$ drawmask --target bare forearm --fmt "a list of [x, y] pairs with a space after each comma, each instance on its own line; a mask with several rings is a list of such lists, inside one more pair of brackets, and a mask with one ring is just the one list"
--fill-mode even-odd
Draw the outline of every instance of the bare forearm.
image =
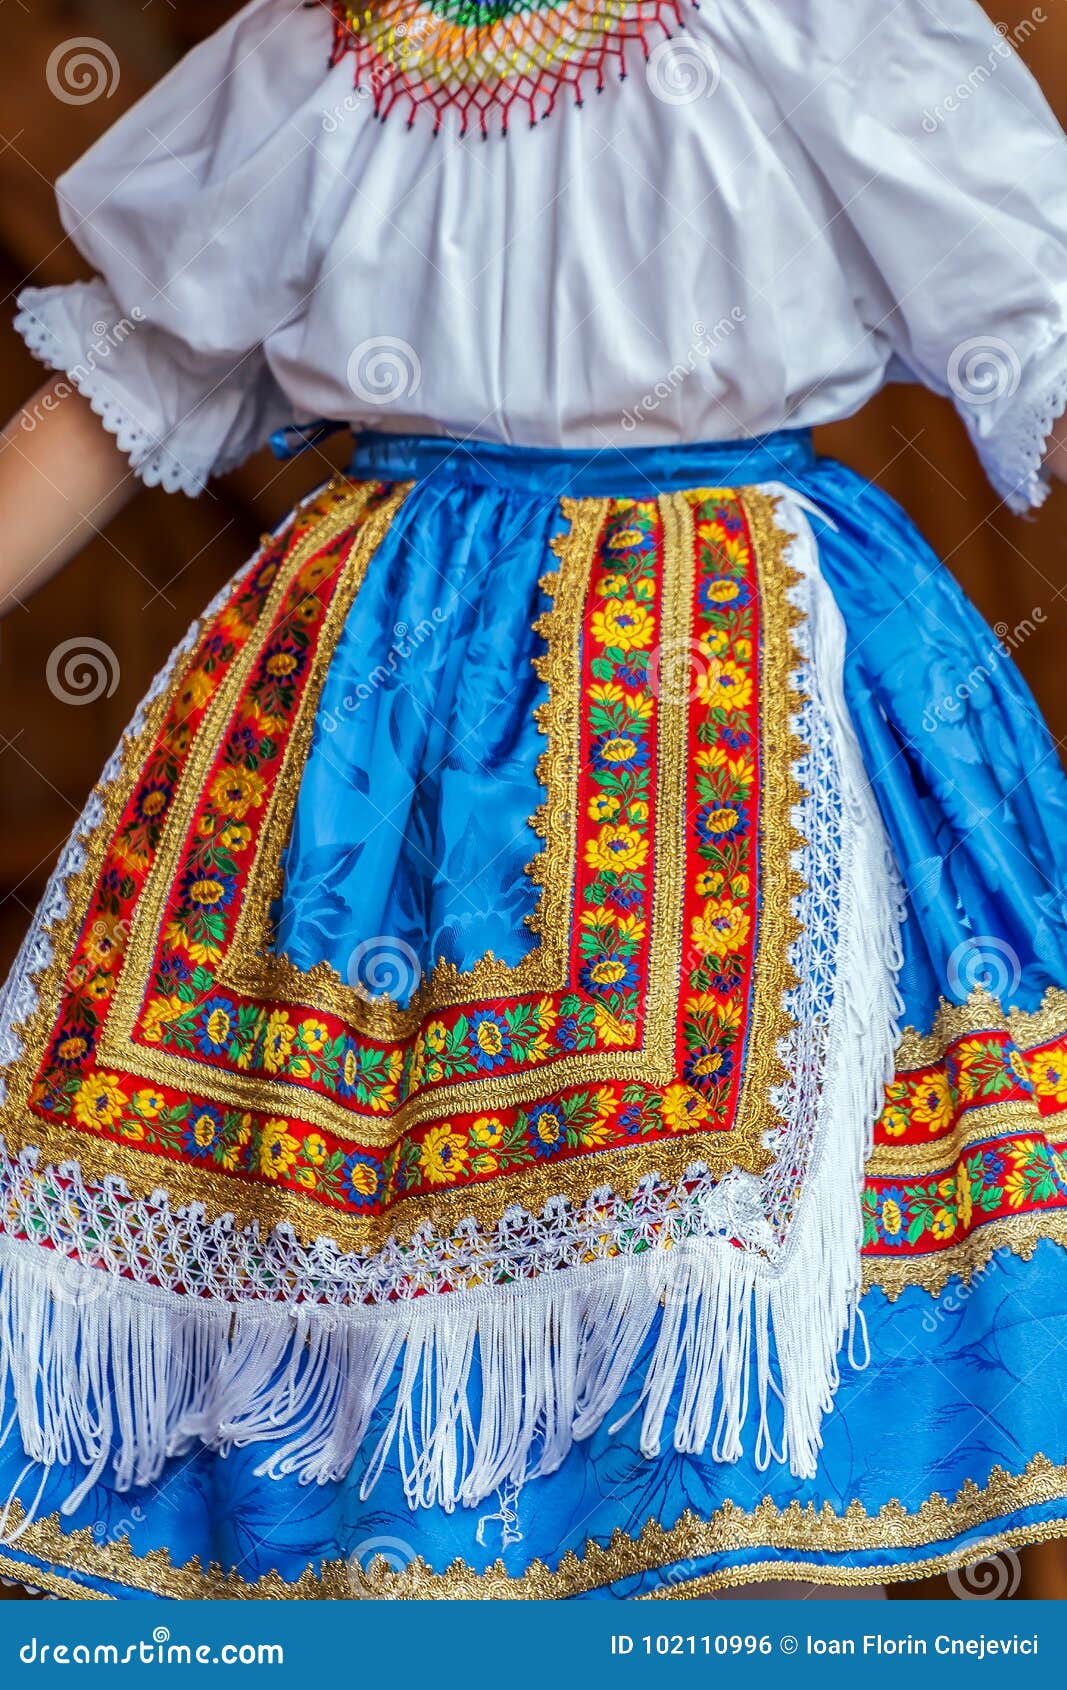
[[0, 616], [25, 599], [54, 575], [132, 498], [139, 485], [126, 460], [89, 405], [59, 374], [29, 400], [0, 433]]

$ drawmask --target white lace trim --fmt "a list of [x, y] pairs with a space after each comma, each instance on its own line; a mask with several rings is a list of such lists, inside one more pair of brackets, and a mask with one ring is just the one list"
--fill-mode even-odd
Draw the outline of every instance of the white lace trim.
[[[755, 1361], [758, 1464], [787, 1459], [800, 1477], [815, 1473], [820, 1421], [837, 1381], [837, 1354], [859, 1298], [862, 1164], [896, 1042], [899, 891], [844, 703], [842, 619], [819, 573], [815, 543], [799, 500], [777, 485], [782, 521], [798, 536], [791, 550], [811, 660], [802, 722], [811, 749], [799, 772], [808, 789], [795, 817], [807, 843], [799, 862], [809, 882], [797, 905], [805, 930], [795, 944], [797, 1028], [781, 1046], [791, 1077], [777, 1099], [786, 1124], [775, 1136], [776, 1164], [762, 1179], [736, 1172], [715, 1183], [699, 1164], [676, 1186], [649, 1175], [631, 1199], [600, 1190], [578, 1207], [555, 1197], [538, 1217], [515, 1207], [486, 1235], [470, 1220], [442, 1239], [427, 1226], [405, 1247], [392, 1241], [373, 1257], [342, 1253], [328, 1237], [304, 1246], [286, 1226], [266, 1238], [193, 1206], [174, 1214], [162, 1190], [139, 1202], [115, 1179], [87, 1185], [75, 1163], [36, 1173], [33, 1151], [0, 1167], [4, 1211], [29, 1240], [3, 1239], [0, 1369], [14, 1387], [27, 1455], [46, 1464], [77, 1456], [90, 1470], [70, 1508], [113, 1457], [118, 1486], [152, 1480], [167, 1458], [199, 1438], [217, 1447], [257, 1440], [278, 1444], [259, 1471], [323, 1480], [346, 1473], [399, 1365], [397, 1404], [363, 1485], [369, 1489], [395, 1442], [411, 1504], [477, 1504], [499, 1487], [558, 1467], [574, 1437], [588, 1435], [608, 1414], [657, 1321], [641, 1399], [643, 1451], [656, 1453], [671, 1409], [675, 1446], [736, 1460], [750, 1416], [746, 1378]], [[95, 794], [62, 857], [0, 1003], [0, 1061], [18, 1049], [14, 1025], [33, 1007], [32, 977], [49, 957], [48, 927], [65, 908], [64, 880], [82, 859], [82, 839], [101, 814]], [[475, 1426], [467, 1390], [479, 1354], [481, 1411]], [[199, 628], [196, 624], [150, 690], [155, 697]], [[780, 1431], [772, 1432], [772, 1401], [782, 1400]], [[100, 785], [118, 773], [117, 752]]]
[[[207, 461], [188, 461], [177, 456], [166, 440], [146, 430], [102, 377], [103, 359], [112, 356], [120, 341], [108, 352], [108, 327], [115, 313], [115, 301], [104, 282], [72, 283], [69, 288], [25, 289], [20, 293], [13, 328], [21, 335], [29, 351], [47, 367], [65, 374], [91, 406], [145, 485], [197, 496], [211, 476], [223, 474], [239, 465], [247, 453], [230, 454]], [[80, 290], [86, 295], [87, 315], [97, 320], [102, 350], [95, 352], [77, 341], [71, 316], [64, 304], [64, 295]]]
[[992, 434], [985, 438], [977, 431], [971, 414], [965, 411], [964, 417], [990, 482], [1012, 511], [1022, 514], [1043, 504], [1050, 491], [1050, 481], [1044, 463], [1054, 425], [1067, 409], [1067, 359], [1065, 355], [1064, 362], [1033, 398], [1013, 403]]

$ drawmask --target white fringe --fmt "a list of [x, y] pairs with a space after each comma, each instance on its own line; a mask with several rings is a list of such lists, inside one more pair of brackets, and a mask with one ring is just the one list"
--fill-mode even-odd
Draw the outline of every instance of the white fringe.
[[640, 1448], [654, 1458], [669, 1435], [677, 1449], [735, 1462], [754, 1421], [757, 1466], [785, 1460], [801, 1479], [815, 1474], [823, 1420], [839, 1380], [838, 1352], [856, 1317], [860, 1292], [862, 1169], [897, 1043], [900, 888], [845, 706], [842, 679], [845, 629], [818, 569], [816, 546], [801, 505], [785, 488], [769, 487], [783, 498], [782, 519], [798, 536], [790, 559], [804, 575], [814, 682], [834, 750], [842, 812], [841, 847], [845, 885], [838, 926], [828, 1050], [799, 1205], [780, 1251], [760, 1253], [711, 1236], [615, 1260], [544, 1271], [534, 1279], [368, 1307], [285, 1306], [184, 1296], [75, 1264], [38, 1245], [0, 1237], [0, 1403], [16, 1424], [28, 1459], [44, 1469], [76, 1463], [85, 1473], [63, 1506], [71, 1514], [106, 1470], [119, 1491], [154, 1483], [167, 1461], [200, 1441], [220, 1451], [264, 1441], [276, 1446], [256, 1471], [324, 1484], [345, 1477], [365, 1441], [371, 1449], [361, 1489], [366, 1497], [391, 1457], [397, 1461], [411, 1506], [476, 1506], [497, 1489], [557, 1470], [575, 1441], [593, 1434], [617, 1408], [651, 1342], [633, 1412], [641, 1415]]

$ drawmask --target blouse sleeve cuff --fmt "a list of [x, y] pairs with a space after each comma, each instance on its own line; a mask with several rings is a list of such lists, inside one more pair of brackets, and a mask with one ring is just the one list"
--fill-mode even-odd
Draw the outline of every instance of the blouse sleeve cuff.
[[[259, 386], [256, 370], [248, 371], [242, 383], [235, 374], [201, 382], [202, 391], [184, 392], [179, 372], [170, 364], [160, 331], [144, 321], [136, 309], [124, 316], [105, 281], [94, 281], [20, 292], [14, 326], [32, 354], [50, 369], [64, 373], [88, 402], [129, 460], [132, 469], [145, 484], [196, 496], [210, 478], [234, 468], [261, 445], [274, 427], [289, 419], [287, 407], [278, 405], [248, 426], [249, 394]], [[176, 420], [166, 420], [168, 395]]]
[[998, 413], [992, 427], [980, 407], [969, 405], [961, 410], [991, 484], [1012, 511], [1020, 515], [1039, 507], [1049, 495], [1050, 483], [1045, 460], [1052, 429], [1067, 408], [1067, 343], [1059, 348], [1055, 358], [1042, 358], [1040, 374], [1031, 377]]

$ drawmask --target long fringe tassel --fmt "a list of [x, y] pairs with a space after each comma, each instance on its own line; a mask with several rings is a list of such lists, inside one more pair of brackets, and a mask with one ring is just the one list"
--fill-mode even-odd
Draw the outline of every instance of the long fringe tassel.
[[788, 1455], [793, 1472], [806, 1479], [815, 1475], [823, 1415], [831, 1409], [840, 1378], [838, 1358], [846, 1336], [860, 1319], [863, 1173], [888, 1083], [892, 1079], [904, 1005], [896, 983], [902, 960], [901, 926], [905, 917], [904, 893], [846, 705], [843, 684], [846, 633], [842, 617], [819, 570], [815, 541], [794, 496], [781, 486], [788, 524], [798, 531], [798, 545], [791, 559], [808, 576], [812, 661], [834, 746], [842, 808], [842, 894], [831, 1032], [813, 1151], [793, 1228], [769, 1288], [769, 1313], [779, 1364], [784, 1428], [781, 1452], [762, 1442], [766, 1416], [762, 1413], [758, 1465]]
[[217, 1450], [269, 1442], [259, 1473], [327, 1484], [345, 1476], [365, 1442], [370, 1451], [361, 1486], [365, 1496], [394, 1457], [412, 1506], [475, 1506], [500, 1489], [558, 1469], [575, 1441], [595, 1433], [629, 1392], [641, 1417], [640, 1449], [654, 1458], [669, 1434], [678, 1449], [736, 1461], [754, 1424], [756, 1464], [785, 1459], [800, 1478], [814, 1474], [823, 1420], [839, 1380], [838, 1354], [859, 1306], [862, 1169], [897, 1045], [900, 890], [845, 706], [842, 684], [845, 629], [818, 570], [815, 544], [802, 511], [785, 489], [776, 489], [798, 537], [792, 560], [806, 577], [813, 664], [832, 741], [843, 802], [842, 859], [846, 895], [840, 914], [829, 1051], [817, 1107], [815, 1147], [788, 1242], [778, 1261], [714, 1237], [541, 1276], [538, 1280], [369, 1308], [237, 1306], [158, 1291], [74, 1264], [38, 1245], [0, 1237], [0, 1413], [39, 1469], [78, 1466], [84, 1473], [62, 1506], [72, 1513], [105, 1471], [119, 1491], [153, 1483], [167, 1462], [201, 1441]]

